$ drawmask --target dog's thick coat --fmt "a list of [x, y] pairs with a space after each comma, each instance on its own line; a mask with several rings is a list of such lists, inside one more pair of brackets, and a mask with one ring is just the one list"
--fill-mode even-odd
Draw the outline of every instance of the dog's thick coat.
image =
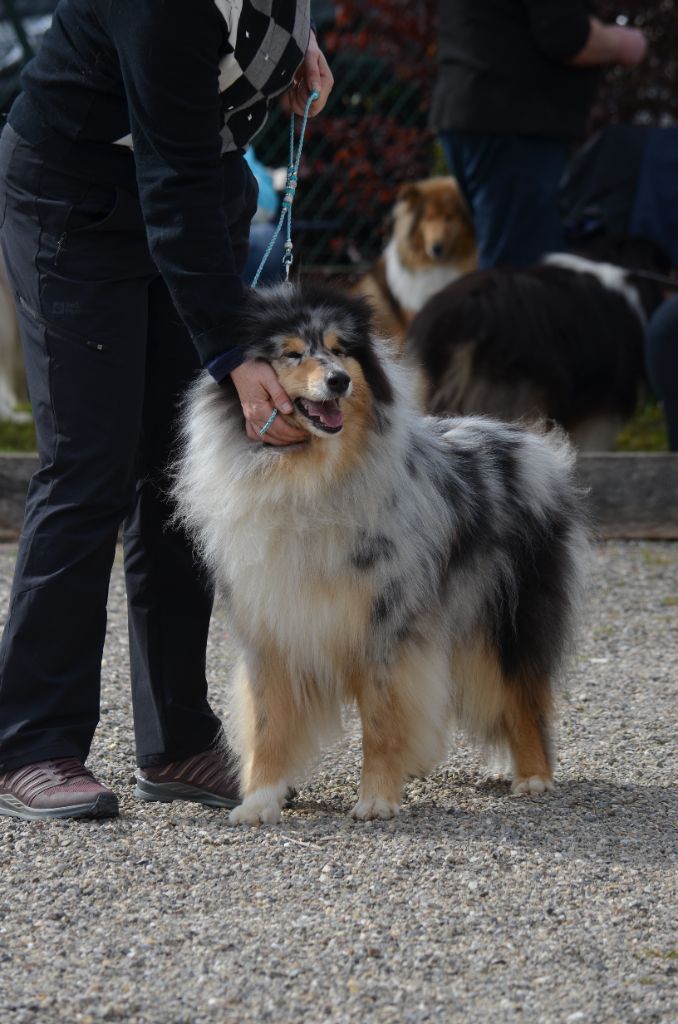
[[420, 395], [426, 410], [436, 415], [484, 414], [507, 420], [553, 420], [567, 430], [577, 447], [592, 450], [612, 449], [623, 425], [633, 413], [644, 383], [643, 339], [647, 318], [662, 298], [658, 286], [637, 279], [625, 268], [568, 254], [552, 254], [543, 263], [521, 270], [502, 268], [472, 273], [435, 294], [411, 323], [403, 353], [420, 369]]
[[241, 654], [234, 690], [235, 743], [242, 758], [243, 804], [232, 812], [234, 822], [278, 821], [286, 791], [340, 720], [342, 703], [356, 701], [362, 718], [364, 761], [356, 818], [388, 817], [397, 812], [404, 780], [427, 773], [445, 754], [450, 722], [456, 717], [479, 739], [511, 750], [515, 792], [542, 793], [552, 782], [550, 731], [554, 685], [572, 635], [585, 564], [586, 533], [567, 443], [554, 433], [544, 436], [480, 418], [440, 420], [419, 415], [412, 396], [410, 376], [371, 335], [370, 313], [364, 301], [316, 286], [301, 290], [285, 285], [253, 294], [244, 331], [247, 355], [270, 361], [295, 405], [294, 421], [309, 430], [309, 443], [289, 449], [259, 446], [246, 439], [238, 396], [202, 375], [187, 399], [175, 490], [180, 517], [191, 532], [226, 601]]

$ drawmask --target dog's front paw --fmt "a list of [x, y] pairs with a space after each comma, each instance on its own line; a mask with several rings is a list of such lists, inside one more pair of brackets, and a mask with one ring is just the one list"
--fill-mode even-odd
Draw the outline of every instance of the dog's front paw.
[[279, 793], [280, 786], [274, 791], [265, 789], [256, 791], [246, 797], [241, 804], [233, 809], [228, 817], [231, 824], [245, 824], [249, 825], [268, 824], [276, 824], [280, 822], [281, 818], [282, 799]]
[[547, 776], [534, 775], [526, 778], [521, 778], [515, 779], [512, 785], [512, 793], [515, 795], [537, 795], [542, 794], [553, 789], [553, 781]]
[[392, 818], [398, 815], [400, 809], [398, 804], [378, 797], [372, 797], [368, 798], [361, 798], [351, 811], [351, 815], [354, 819], [364, 821], [376, 819], [380, 819], [384, 820]]

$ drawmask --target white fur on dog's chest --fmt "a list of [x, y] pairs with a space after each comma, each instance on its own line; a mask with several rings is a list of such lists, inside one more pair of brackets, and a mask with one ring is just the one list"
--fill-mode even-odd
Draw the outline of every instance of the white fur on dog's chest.
[[432, 296], [460, 277], [459, 270], [449, 265], [419, 270], [415, 272], [408, 270], [399, 258], [397, 240], [391, 239], [385, 251], [385, 272], [389, 288], [405, 310], [414, 313], [419, 311]]
[[228, 552], [224, 552], [224, 571], [233, 595], [234, 623], [244, 643], [253, 646], [264, 636], [269, 636], [277, 649], [300, 668], [315, 672], [346, 661], [354, 649], [365, 650], [373, 592], [367, 581], [357, 587], [349, 565], [338, 553], [345, 552], [345, 545], [337, 543], [336, 528], [295, 531], [294, 526], [282, 527], [271, 522], [270, 517], [251, 516], [232, 531]]

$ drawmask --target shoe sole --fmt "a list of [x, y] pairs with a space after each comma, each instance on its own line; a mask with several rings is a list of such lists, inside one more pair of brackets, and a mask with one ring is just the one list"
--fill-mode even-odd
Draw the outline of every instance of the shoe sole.
[[201, 788], [180, 783], [155, 783], [137, 774], [134, 795], [138, 800], [158, 802], [171, 802], [177, 800], [200, 803], [215, 808], [225, 808], [232, 809], [240, 804], [241, 800], [223, 797]]
[[50, 808], [32, 808], [14, 797], [6, 794], [0, 797], [0, 816], [6, 816], [26, 820], [83, 819], [101, 819], [119, 816], [119, 807], [117, 797], [113, 794], [101, 794], [90, 804], [80, 804]]

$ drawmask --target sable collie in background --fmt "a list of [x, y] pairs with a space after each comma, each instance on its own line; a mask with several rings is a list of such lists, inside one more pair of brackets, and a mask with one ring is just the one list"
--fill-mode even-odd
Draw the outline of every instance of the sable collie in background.
[[373, 307], [377, 332], [402, 343], [409, 323], [415, 314], [433, 294], [477, 266], [475, 239], [471, 218], [455, 177], [435, 177], [402, 186], [392, 212], [393, 229], [385, 251], [375, 266], [357, 285], [355, 291], [369, 299]]
[[203, 374], [187, 397], [175, 486], [179, 518], [190, 531], [226, 602], [241, 655], [234, 686], [234, 744], [242, 760], [243, 803], [230, 814], [234, 823], [278, 822], [287, 791], [340, 722], [342, 704], [356, 702], [362, 719], [364, 762], [355, 819], [388, 818], [398, 812], [404, 780], [427, 773], [445, 756], [451, 721], [462, 722], [476, 739], [508, 749], [513, 761], [513, 792], [535, 794], [552, 788], [551, 721], [555, 683], [573, 635], [588, 545], [578, 494], [572, 482], [572, 451], [557, 431], [546, 436], [481, 418], [435, 419], [421, 416], [413, 400], [411, 374], [373, 340], [368, 304], [328, 288], [283, 286], [251, 292], [244, 330], [246, 356], [270, 361], [296, 408], [290, 419], [308, 432], [308, 442], [286, 449], [247, 441], [238, 397]]
[[498, 269], [474, 272], [435, 295], [411, 323], [405, 349], [406, 355], [419, 367], [422, 379], [420, 390], [425, 408], [435, 414], [482, 413], [508, 420], [552, 419], [565, 428], [578, 448], [593, 450], [611, 449], [623, 424], [633, 413], [645, 383], [643, 341], [647, 317], [663, 298], [659, 286], [641, 279], [622, 267], [567, 254], [554, 254], [538, 265], [522, 270]]

